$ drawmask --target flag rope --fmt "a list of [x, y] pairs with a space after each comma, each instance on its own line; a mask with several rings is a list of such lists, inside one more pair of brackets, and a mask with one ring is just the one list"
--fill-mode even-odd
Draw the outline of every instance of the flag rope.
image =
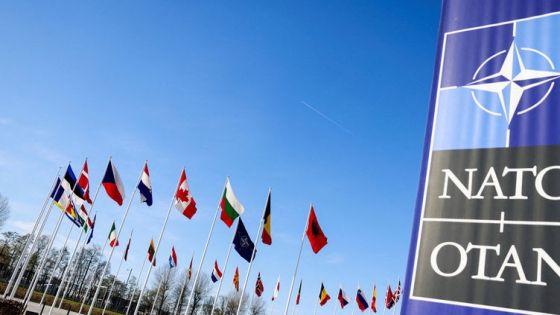
[[[57, 225], [47, 248], [44, 255], [43, 254], [42, 264], [40, 264], [38, 269], [36, 273], [36, 277], [34, 283], [32, 280], [32, 285], [27, 292], [27, 297], [24, 301], [24, 310], [28, 304], [32, 297], [34, 290], [39, 279], [39, 276], [42, 272], [46, 262], [46, 258], [51, 250], [55, 238], [57, 237], [61, 222], [63, 217], [65, 213], [65, 210], [62, 210]], [[71, 189], [69, 201], [74, 206], [73, 202], [74, 192], [78, 184], [78, 177], [76, 180], [73, 186]], [[16, 290], [12, 291], [12, 295], [14, 295], [21, 280], [21, 278], [18, 278], [18, 281], [15, 286]], [[75, 225], [73, 225], [69, 232], [67, 239], [68, 239], [70, 233]], [[71, 165], [70, 161], [67, 167], [71, 169]], [[58, 264], [59, 263], [55, 264], [55, 269]], [[83, 167], [80, 172], [80, 174], [83, 170]], [[67, 241], [66, 240], [65, 245]]]
[[[153, 259], [156, 259], [160, 244], [164, 234], [173, 205], [175, 200], [177, 189], [175, 189], [165, 220], [156, 245], [154, 250]], [[153, 264], [150, 264], [147, 275], [145, 279], [144, 284], [139, 296], [137, 304], [135, 310], [133, 314], [135, 315], [138, 313], [141, 303], [142, 298], [153, 267]], [[176, 186], [178, 188], [181, 183], [181, 178], [180, 176], [178, 182]], [[90, 315], [92, 314], [87, 314]]]
[[[90, 306], [87, 315], [91, 315], [95, 306], [96, 300], [98, 297], [103, 279], [106, 273], [116, 246], [111, 246], [111, 248], [107, 262], [104, 267], [101, 273], [99, 281]], [[122, 228], [123, 228], [127, 218], [132, 202], [133, 201], [137, 191], [137, 184], [135, 184], [132, 195], [130, 199], [127, 207], [120, 224], [118, 230], [116, 234], [116, 240], [118, 241]], [[144, 171], [143, 167], [136, 183], [139, 182]]]
[[309, 211], [306, 222], [302, 237], [301, 243], [297, 260], [293, 277], [292, 278], [290, 288], [288, 293], [288, 297], [285, 308], [284, 315], [288, 315], [289, 308], [294, 284], [297, 274], [301, 257], [301, 255], [308, 225], [309, 221], [309, 217], [311, 213], [312, 206], [311, 204]]
[[[61, 262], [64, 255], [64, 250], [66, 247], [71, 234], [74, 230], [75, 226], [76, 225], [72, 224], [69, 229], [66, 237], [62, 247], [55, 263], [52, 269], [52, 272], [48, 280], [47, 285], [42, 295], [41, 299], [39, 303], [41, 305], [43, 305], [44, 300], [49, 289], [52, 284], [53, 286], [53, 281], [56, 274], [56, 270]], [[34, 290], [30, 290], [31, 293]]]
[[[136, 293], [137, 285], [135, 285], [131, 295], [129, 303], [126, 310], [125, 315], [129, 315], [128, 314], [133, 302], [135, 293]], [[140, 271], [138, 275], [138, 280], [140, 280], [146, 263], [147, 259], [144, 259], [144, 261], [141, 267]]]
[[264, 207], [263, 211], [255, 239], [254, 237], [255, 243], [254, 248], [245, 278], [244, 284], [241, 293], [238, 308], [236, 314], [237, 315], [239, 315], [241, 310], [244, 295], [246, 288], [250, 275], [252, 268], [253, 263], [257, 249], [259, 243], [258, 238], [261, 233], [264, 221], [264, 214], [265, 214], [268, 202], [271, 192], [271, 188], [269, 188], [267, 199], [265, 203], [265, 207]]
[[[197, 270], [195, 278], [191, 292], [189, 296], [187, 307], [184, 314], [186, 315], [188, 312], [192, 302], [200, 274], [201, 269], [205, 259], [209, 243], [214, 229], [217, 218], [219, 213], [222, 196], [220, 196], [220, 201], [216, 210], [216, 212], [212, 221], [208, 237], [206, 241], [201, 259], [199, 264], [199, 268]], [[221, 191], [225, 191], [227, 182], [229, 179], [229, 177], [224, 185], [224, 189]]]
[[[29, 294], [34, 291], [35, 285], [38, 280], [38, 276], [41, 271], [41, 266], [43, 266], [45, 262], [49, 252], [55, 239], [61, 224], [62, 220], [64, 216], [64, 212], [61, 212], [57, 222], [54, 229], [52, 233], [44, 255], [42, 255], [39, 265], [39, 267], [35, 273], [34, 277], [32, 279], [30, 287], [27, 291], [26, 295], [24, 298], [24, 310], [26, 307], [28, 302], [28, 298], [30, 299], [31, 295], [33, 294]], [[14, 289], [11, 294], [10, 298], [13, 298], [21, 280], [19, 277], [14, 286]], [[28, 267], [24, 264], [23, 271]]]
[[[124, 251], [118, 266], [117, 271], [114, 278], [111, 286], [107, 295], [102, 313], [102, 315], [104, 315], [108, 306], [116, 281], [121, 269], [126, 253], [126, 247]], [[132, 229], [130, 234], [129, 239], [130, 240], [133, 234], [134, 229]]]
[[[32, 231], [29, 236], [26, 240], [25, 244], [14, 268], [14, 270], [7, 284], [4, 292], [2, 296], [4, 299], [10, 291], [13, 282], [18, 274], [19, 269], [23, 263], [23, 259], [30, 244], [33, 245], [38, 239], [39, 235], [41, 235], [42, 230], [44, 226], [43, 222], [46, 221], [50, 213], [48, 210], [47, 216], [43, 217], [45, 210], [46, 210], [51, 193], [53, 191], [59, 177], [62, 167], [59, 167], [56, 176], [44, 202], [41, 210], [36, 220]], [[37, 232], [37, 236], [35, 233], [40, 224], [41, 222], [41, 226]]]
[[[215, 296], [210, 314], [211, 315], [215, 314], [214, 313], [215, 307], [217, 303], [218, 297], [219, 299], [219, 294], [221, 290], [222, 284], [226, 274], [228, 265], [229, 259], [233, 245], [233, 241], [234, 241], [237, 230], [236, 228], [233, 233], [231, 242], [229, 244], [229, 248], [226, 256], [225, 263], [223, 267], [222, 277], [220, 279], [217, 291]], [[240, 222], [239, 224], [241, 218], [239, 218], [237, 227], [239, 227]]]
[[[78, 267], [79, 262], [83, 253], [83, 250], [87, 243], [88, 238], [86, 237], [81, 247], [80, 248], [80, 253], [78, 257], [76, 259], [74, 263], [74, 267], [71, 273], [70, 274], [70, 278], [73, 278]], [[69, 289], [70, 285], [70, 280], [68, 280], [63, 292], [60, 302], [57, 308], [60, 309]], [[101, 183], [97, 188], [89, 211], [92, 213], [93, 207], [97, 198], [99, 192], [101, 187]], [[53, 304], [55, 304], [55, 302], [58, 296], [58, 291], [57, 294], [54, 299]], [[61, 285], [64, 285], [64, 277], [61, 282]], [[96, 209], [94, 216], [95, 217], [97, 213]], [[91, 232], [89, 233], [93, 233], [93, 229], [95, 228], [94, 226]], [[74, 257], [74, 253], [73, 252], [72, 257]], [[72, 259], [70, 259], [71, 263]], [[68, 265], [70, 266], [70, 262]], [[88, 181], [89, 183], [89, 178]]]
[[[176, 315], [179, 310], [179, 306], [181, 303], [183, 299], [183, 296], [184, 290], [188, 282], [191, 282], [186, 280], [190, 280], [190, 277], [185, 277], [182, 286], [176, 305], [174, 309], [173, 315]], [[192, 255], [191, 262], [194, 257], [194, 250]], [[187, 276], [189, 272], [187, 268]]]

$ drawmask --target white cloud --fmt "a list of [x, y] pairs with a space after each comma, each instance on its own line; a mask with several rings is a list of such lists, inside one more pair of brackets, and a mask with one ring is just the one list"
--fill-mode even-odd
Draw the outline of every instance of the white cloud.
[[9, 227], [16, 228], [17, 232], [26, 233], [30, 233], [32, 230], [34, 226], [35, 222], [31, 221], [12, 220], [8, 220], [5, 224]]

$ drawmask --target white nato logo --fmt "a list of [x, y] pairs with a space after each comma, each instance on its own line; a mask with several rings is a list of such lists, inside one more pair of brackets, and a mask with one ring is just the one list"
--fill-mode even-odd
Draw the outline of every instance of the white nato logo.
[[[508, 50], [503, 50], [486, 59], [477, 69], [472, 78], [473, 81], [462, 87], [473, 90], [471, 93], [474, 103], [484, 111], [492, 115], [505, 117], [509, 126], [515, 115], [522, 115], [536, 108], [543, 103], [554, 87], [554, 80], [560, 77], [560, 72], [555, 72], [555, 66], [551, 59], [541, 51], [531, 48], [518, 48], [514, 41]], [[545, 84], [549, 85], [546, 93], [539, 98], [532, 104], [524, 109], [518, 111], [522, 96], [533, 88], [540, 86]], [[497, 111], [478, 100], [476, 91], [480, 91], [494, 93], [498, 95], [501, 111]], [[550, 68], [548, 69], [527, 69], [523, 61], [523, 57], [533, 53], [538, 58], [542, 58]], [[488, 63], [505, 54], [505, 58], [499, 72], [483, 77], [479, 78], [480, 73]]]

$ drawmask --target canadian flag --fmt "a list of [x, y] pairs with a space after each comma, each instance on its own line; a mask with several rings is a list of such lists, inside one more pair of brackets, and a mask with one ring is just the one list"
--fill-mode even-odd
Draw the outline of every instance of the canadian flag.
[[191, 194], [187, 181], [186, 174], [185, 170], [183, 168], [179, 182], [179, 184], [175, 196], [175, 207], [185, 216], [191, 220], [197, 210], [195, 201]]

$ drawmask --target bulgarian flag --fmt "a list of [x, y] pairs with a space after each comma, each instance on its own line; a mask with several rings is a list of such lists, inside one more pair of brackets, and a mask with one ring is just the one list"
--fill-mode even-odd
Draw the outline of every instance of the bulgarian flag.
[[114, 222], [113, 222], [109, 235], [109, 245], [112, 247], [118, 246], [119, 244], [117, 237], [116, 227]]
[[221, 209], [221, 220], [229, 227], [231, 227], [236, 218], [240, 216], [244, 211], [244, 207], [239, 201], [235, 195], [231, 186], [230, 182], [228, 177], [226, 182], [226, 186], [224, 191], [220, 205]]

